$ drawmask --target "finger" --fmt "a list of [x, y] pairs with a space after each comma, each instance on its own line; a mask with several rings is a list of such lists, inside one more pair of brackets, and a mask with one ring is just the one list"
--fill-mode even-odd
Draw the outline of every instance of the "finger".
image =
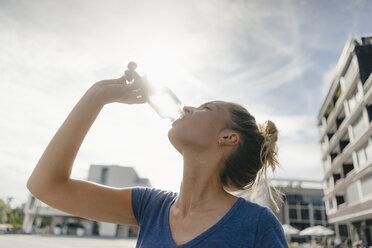
[[128, 97], [135, 99], [138, 98], [143, 97], [143, 96], [140, 92], [136, 91], [132, 91], [128, 93]]
[[128, 97], [124, 100], [121, 102], [128, 104], [142, 104], [147, 102], [145, 97], [139, 96], [137, 97]]

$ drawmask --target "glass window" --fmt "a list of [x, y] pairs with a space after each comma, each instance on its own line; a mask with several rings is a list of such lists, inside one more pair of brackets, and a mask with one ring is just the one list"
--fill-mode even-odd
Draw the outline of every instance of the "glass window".
[[351, 184], [347, 187], [345, 192], [347, 201], [350, 204], [354, 202], [360, 201], [359, 200], [359, 195], [357, 186], [357, 182], [355, 182]]
[[288, 203], [289, 204], [296, 204], [301, 202], [302, 200], [302, 196], [297, 194], [289, 194], [287, 195]]
[[361, 179], [361, 185], [363, 197], [364, 196], [372, 195], [372, 174], [369, 174], [365, 176]]
[[313, 212], [313, 216], [314, 220], [318, 220], [321, 221], [322, 219], [321, 210], [317, 209], [314, 209]]
[[292, 219], [297, 219], [297, 209], [295, 208], [290, 208], [289, 211], [289, 218]]
[[304, 220], [309, 220], [309, 210], [307, 209], [301, 209], [301, 218]]
[[348, 230], [347, 225], [343, 224], [339, 224], [339, 230], [340, 236], [344, 237], [348, 237], [349, 236], [348, 234]]
[[305, 198], [307, 202], [311, 202], [314, 205], [318, 206], [323, 204], [322, 195], [306, 195]]
[[101, 175], [101, 182], [102, 184], [106, 184], [107, 180], [108, 168], [102, 168]]
[[358, 166], [362, 166], [363, 165], [369, 161], [371, 160], [371, 149], [368, 143], [368, 142], [358, 150], [356, 152], [357, 157], [358, 161]]

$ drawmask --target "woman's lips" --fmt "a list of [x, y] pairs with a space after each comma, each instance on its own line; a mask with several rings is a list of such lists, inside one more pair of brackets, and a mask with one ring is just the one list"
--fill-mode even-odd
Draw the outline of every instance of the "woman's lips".
[[179, 118], [175, 120], [172, 124], [172, 126], [177, 122], [183, 119], [184, 117], [185, 116], [180, 116]]

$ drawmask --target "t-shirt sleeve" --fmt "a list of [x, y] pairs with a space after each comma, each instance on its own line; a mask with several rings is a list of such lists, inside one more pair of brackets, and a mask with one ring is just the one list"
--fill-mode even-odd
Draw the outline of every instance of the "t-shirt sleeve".
[[146, 187], [133, 187], [131, 193], [132, 207], [134, 216], [140, 227], [149, 217], [158, 214], [165, 205], [167, 201], [165, 200], [171, 200], [177, 195], [171, 191], [167, 191], [154, 188]]
[[133, 187], [131, 193], [132, 207], [135, 218], [138, 224], [141, 226], [142, 222], [142, 218], [145, 211], [145, 209], [150, 198], [151, 188], [145, 187]]
[[288, 247], [288, 246], [283, 229], [280, 223], [272, 212], [268, 208], [264, 208], [261, 214], [259, 219], [256, 240], [256, 247], [268, 248]]

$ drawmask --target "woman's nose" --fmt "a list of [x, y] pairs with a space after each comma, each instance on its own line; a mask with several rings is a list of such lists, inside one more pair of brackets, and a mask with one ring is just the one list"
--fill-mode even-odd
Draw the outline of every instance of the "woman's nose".
[[184, 106], [183, 108], [183, 112], [186, 114], [188, 114], [192, 113], [192, 107], [188, 106]]

